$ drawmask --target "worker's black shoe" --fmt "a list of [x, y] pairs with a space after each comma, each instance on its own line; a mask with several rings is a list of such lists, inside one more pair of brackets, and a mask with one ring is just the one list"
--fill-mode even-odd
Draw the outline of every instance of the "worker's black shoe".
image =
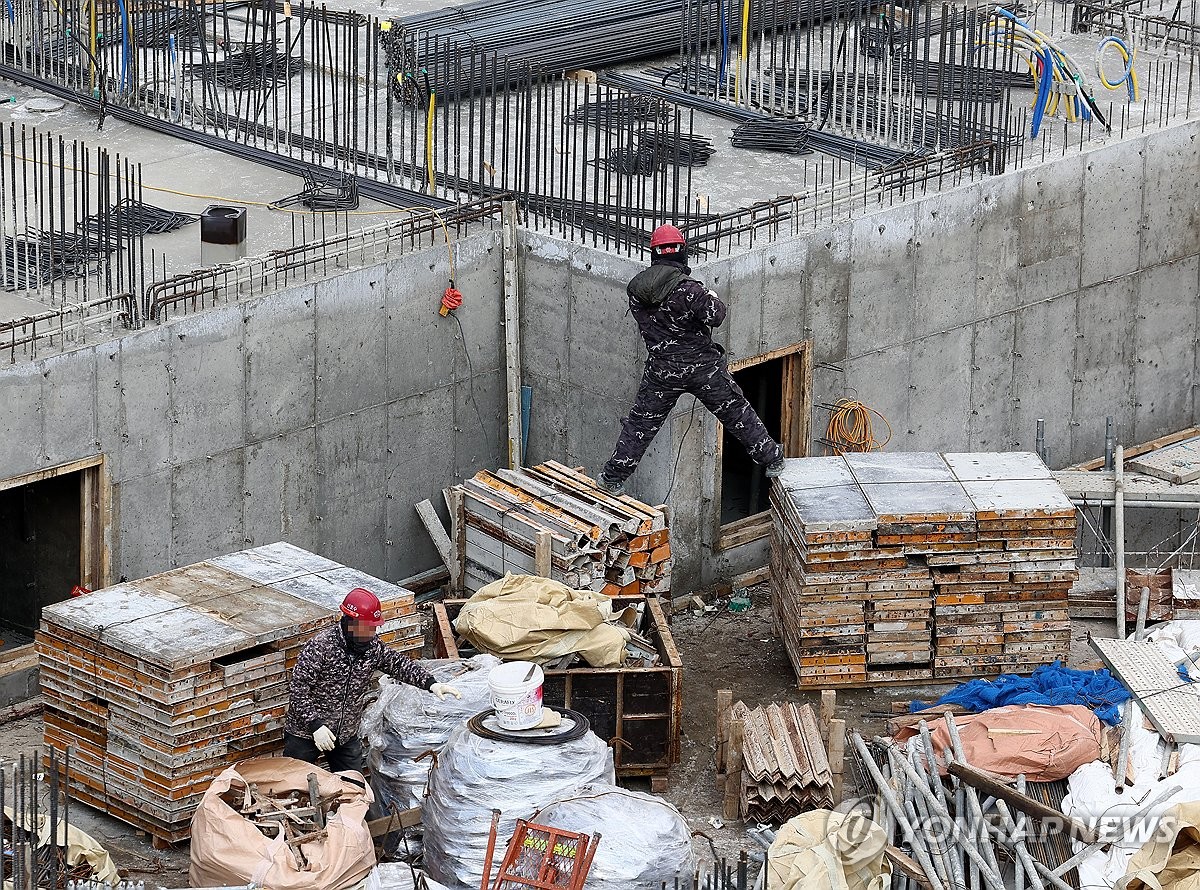
[[607, 479], [602, 472], [598, 479], [599, 485], [610, 494], [616, 496], [624, 493], [624, 482], [614, 482]]
[[781, 457], [766, 467], [766, 476], [769, 478], [775, 478], [781, 475], [785, 467], [785, 460]]

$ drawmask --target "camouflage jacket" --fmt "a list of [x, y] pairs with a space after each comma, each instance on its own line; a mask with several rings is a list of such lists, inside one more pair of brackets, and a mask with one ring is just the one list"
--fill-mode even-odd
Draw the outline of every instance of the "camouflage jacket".
[[357, 737], [366, 695], [374, 672], [381, 671], [402, 682], [427, 690], [436, 681], [428, 672], [407, 655], [387, 648], [377, 640], [373, 641], [363, 655], [355, 655], [348, 650], [340, 622], [319, 633], [303, 646], [292, 673], [289, 689], [290, 701], [285, 726], [286, 733], [309, 739], [322, 724], [333, 730], [340, 744]]
[[721, 361], [725, 349], [712, 341], [710, 329], [722, 324], [726, 315], [726, 308], [723, 302], [700, 282], [690, 277], [690, 269], [682, 263], [661, 260], [634, 277], [627, 286], [630, 310], [636, 321], [647, 348], [650, 363], [664, 362], [673, 365], [695, 365]]

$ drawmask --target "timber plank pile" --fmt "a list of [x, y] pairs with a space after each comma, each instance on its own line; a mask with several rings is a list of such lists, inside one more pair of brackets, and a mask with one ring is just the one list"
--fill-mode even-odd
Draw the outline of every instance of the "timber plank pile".
[[802, 687], [919, 681], [989, 675], [1036, 666], [1066, 656], [1069, 644], [1068, 592], [1075, 578], [1075, 510], [1038, 456], [1029, 453], [873, 453], [790, 460], [770, 492], [774, 526], [771, 561], [775, 629], [783, 639]]
[[834, 807], [833, 776], [817, 719], [810, 705], [772, 703], [752, 710], [740, 701], [733, 705], [732, 719], [742, 721], [741, 757], [742, 769], [741, 796], [741, 814], [743, 819], [763, 823], [780, 824], [805, 811]]
[[[609, 596], [670, 595], [671, 547], [666, 510], [649, 506], [626, 495], [613, 496], [580, 471], [552, 461], [528, 469], [482, 471], [455, 488], [462, 500], [464, 588], [471, 593], [511, 572], [551, 577], [574, 589], [601, 591]], [[539, 537], [549, 544], [549, 574], [539, 570], [537, 554]]]
[[384, 642], [401, 651], [420, 653], [422, 641], [412, 593], [288, 544], [278, 542], [108, 588], [45, 608], [36, 641], [45, 707], [45, 744], [64, 760], [70, 747], [68, 785], [74, 797], [148, 832], [159, 841], [176, 842], [189, 836], [191, 816], [211, 778], [234, 762], [281, 751], [288, 676], [303, 643], [333, 620], [347, 591], [360, 585], [380, 596], [385, 622], [379, 633]]

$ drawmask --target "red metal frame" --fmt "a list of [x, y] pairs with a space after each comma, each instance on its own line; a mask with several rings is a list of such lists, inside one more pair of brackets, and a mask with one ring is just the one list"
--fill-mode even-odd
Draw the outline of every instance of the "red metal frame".
[[[581, 890], [588, 874], [601, 834], [587, 835], [519, 820], [490, 890], [509, 890], [520, 886], [539, 890]], [[500, 812], [494, 811], [480, 890], [488, 890]]]

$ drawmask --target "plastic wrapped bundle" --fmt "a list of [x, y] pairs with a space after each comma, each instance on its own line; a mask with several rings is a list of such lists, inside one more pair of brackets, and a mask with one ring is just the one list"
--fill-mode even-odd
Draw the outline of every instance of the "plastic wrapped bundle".
[[682, 884], [690, 879], [696, 867], [689, 828], [684, 818], [672, 804], [654, 795], [603, 785], [587, 785], [577, 788], [530, 816], [532, 822], [581, 833], [602, 835], [586, 883], [588, 890], [626, 890], [673, 887], [677, 877]]
[[481, 883], [493, 808], [501, 811], [495, 860], [499, 862], [518, 818], [525, 818], [546, 804], [566, 797], [581, 784], [616, 787], [611, 750], [592, 732], [563, 744], [526, 744], [492, 740], [475, 735], [465, 725], [456, 729], [443, 749], [429, 777], [429, 792], [423, 809], [425, 856], [424, 868], [431, 877], [453, 890], [475, 890]]
[[425, 691], [404, 683], [383, 684], [379, 697], [364, 713], [361, 729], [369, 744], [368, 762], [372, 773], [373, 785], [385, 814], [393, 807], [400, 811], [421, 805], [432, 760], [413, 761], [428, 750], [439, 752], [455, 729], [476, 714], [492, 706], [487, 676], [501, 661], [492, 655], [478, 655], [468, 660], [450, 659], [420, 661], [437, 681], [452, 685], [462, 693], [462, 699], [449, 698], [441, 700]]

